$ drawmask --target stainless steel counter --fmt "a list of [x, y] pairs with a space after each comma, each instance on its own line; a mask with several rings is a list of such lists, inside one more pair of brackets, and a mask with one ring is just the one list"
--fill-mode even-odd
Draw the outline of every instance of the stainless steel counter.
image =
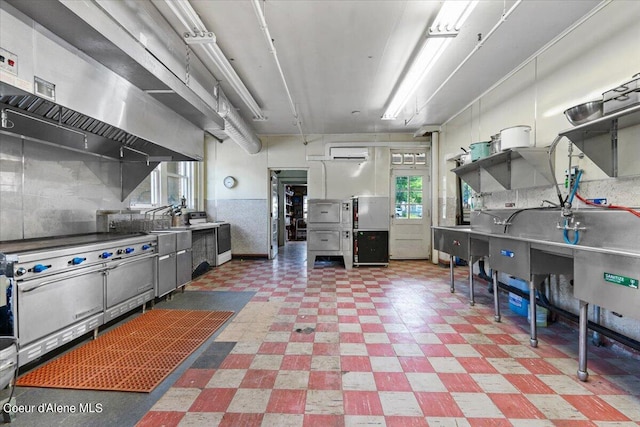
[[574, 276], [574, 297], [580, 300], [580, 333], [578, 378], [584, 381], [589, 376], [586, 370], [587, 314], [588, 304], [596, 304], [636, 319], [640, 318], [640, 292], [638, 285], [640, 266], [640, 219], [627, 212], [607, 209], [586, 209], [574, 211], [569, 233], [571, 241], [578, 231], [578, 241], [575, 245], [565, 241], [563, 234], [564, 219], [558, 209], [533, 209], [529, 210], [498, 210], [473, 212], [471, 227], [433, 226], [436, 249], [463, 258], [464, 254], [472, 260], [472, 242], [489, 241], [489, 252], [480, 255], [488, 256], [493, 271], [494, 299], [496, 321], [500, 321], [499, 293], [497, 283], [498, 271], [529, 280], [531, 345], [537, 347], [536, 310], [535, 288], [550, 274], [565, 274]]
[[7, 254], [31, 252], [49, 249], [106, 242], [131, 237], [143, 236], [143, 233], [122, 234], [112, 233], [92, 233], [88, 234], [82, 234], [66, 236], [58, 236], [43, 238], [26, 239], [9, 241], [0, 241], [0, 252]]

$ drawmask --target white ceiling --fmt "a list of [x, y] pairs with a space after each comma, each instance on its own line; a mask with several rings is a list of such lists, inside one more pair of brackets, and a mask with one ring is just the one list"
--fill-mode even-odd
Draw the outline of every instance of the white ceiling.
[[[507, 20], [452, 77], [453, 72], [477, 44], [478, 34], [487, 35], [515, 1], [481, 0], [459, 34], [450, 45], [397, 120], [385, 121], [380, 119], [393, 91], [442, 4], [438, 1], [374, 0], [268, 0], [263, 3], [266, 20], [305, 134], [324, 133], [364, 133], [413, 132], [424, 124], [440, 124], [450, 118], [598, 4], [601, 0], [526, 0], [519, 4]], [[258, 134], [294, 134], [298, 132], [273, 56], [270, 52], [250, 1], [226, 0], [189, 0], [209, 31], [215, 32], [218, 44], [269, 119], [263, 122], [253, 121], [250, 112], [224, 80], [220, 83], [233, 104]], [[181, 28], [161, 1], [154, 1], [158, 8], [176, 28]], [[218, 79], [222, 75], [212, 66], [211, 70]], [[450, 75], [449, 82], [437, 90]], [[205, 55], [198, 56], [208, 65]], [[192, 48], [198, 55], [198, 45]]]

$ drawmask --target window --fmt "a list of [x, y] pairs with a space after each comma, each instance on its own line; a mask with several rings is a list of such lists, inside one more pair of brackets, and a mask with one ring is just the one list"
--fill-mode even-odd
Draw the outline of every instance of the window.
[[413, 151], [415, 152], [407, 151], [396, 151], [391, 153], [391, 164], [396, 166], [403, 165], [409, 166], [414, 165], [426, 165], [426, 151]]
[[130, 207], [145, 208], [166, 205], [179, 205], [183, 196], [186, 200], [187, 206], [191, 207], [195, 207], [196, 203], [195, 197], [196, 175], [197, 162], [163, 162], [150, 173], [138, 186], [131, 194], [130, 201]]
[[193, 174], [193, 162], [170, 162], [166, 164], [167, 168], [167, 204], [175, 205], [179, 205], [183, 196], [188, 201], [192, 201], [192, 186], [190, 185]]
[[396, 202], [395, 209], [395, 219], [422, 219], [423, 215], [423, 176], [397, 176], [395, 184], [395, 198]]

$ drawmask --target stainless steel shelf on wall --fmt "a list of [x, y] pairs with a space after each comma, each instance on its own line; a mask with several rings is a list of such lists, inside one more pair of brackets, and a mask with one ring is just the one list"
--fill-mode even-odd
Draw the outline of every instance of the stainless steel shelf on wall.
[[[512, 162], [517, 159], [522, 159], [550, 183], [554, 182], [549, 166], [548, 147], [534, 148], [515, 148], [503, 151], [467, 164], [452, 169], [452, 171], [470, 186], [475, 192], [481, 192], [482, 186], [482, 177], [481, 170], [483, 169], [492, 177], [504, 188], [508, 190], [512, 189]], [[552, 162], [556, 163], [553, 157]]]
[[618, 177], [618, 130], [640, 124], [640, 105], [636, 105], [629, 108], [624, 109], [572, 128], [559, 133], [559, 136], [567, 137], [570, 140], [588, 157], [601, 169], [610, 177]]

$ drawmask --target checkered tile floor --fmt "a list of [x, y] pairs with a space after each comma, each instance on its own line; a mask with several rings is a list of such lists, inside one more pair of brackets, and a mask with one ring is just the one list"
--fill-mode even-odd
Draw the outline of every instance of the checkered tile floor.
[[502, 323], [494, 323], [492, 300], [481, 280], [476, 287], [476, 306], [468, 305], [466, 268], [457, 269], [456, 294], [449, 293], [448, 270], [424, 261], [392, 262], [388, 268], [362, 268], [349, 271], [330, 263], [317, 263], [315, 270], [306, 271], [304, 243], [293, 243], [275, 260], [231, 261], [189, 285], [189, 290], [255, 292], [255, 296], [215, 341], [232, 349], [215, 369], [188, 369], [140, 422], [139, 426], [371, 426], [580, 426], [623, 427], [640, 425], [640, 360], [606, 348], [589, 348], [589, 382], [577, 381], [577, 331], [557, 322], [539, 330], [539, 348], [530, 348], [526, 319], [514, 315], [504, 306]]

